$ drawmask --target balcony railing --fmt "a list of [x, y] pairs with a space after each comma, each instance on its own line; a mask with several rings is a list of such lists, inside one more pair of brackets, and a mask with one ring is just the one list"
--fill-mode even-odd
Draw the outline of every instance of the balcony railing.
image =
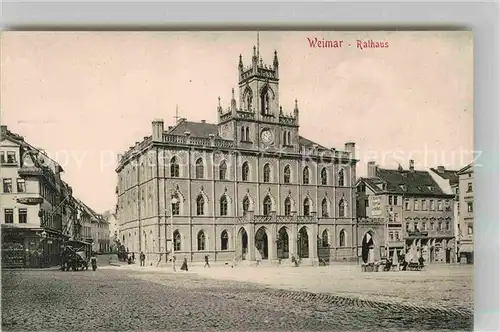
[[244, 216], [236, 218], [236, 222], [241, 224], [242, 223], [311, 223], [316, 222], [317, 218], [313, 216], [275, 215], [276, 214], [264, 215], [254, 215], [251, 211]]

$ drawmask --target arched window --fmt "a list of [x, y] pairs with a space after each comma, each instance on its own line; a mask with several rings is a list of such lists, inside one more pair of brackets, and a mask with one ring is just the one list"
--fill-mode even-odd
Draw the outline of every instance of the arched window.
[[291, 145], [291, 133], [289, 132], [287, 132], [287, 144], [290, 145]]
[[341, 230], [339, 236], [339, 246], [341, 247], [345, 247], [346, 243], [346, 235], [344, 230]]
[[338, 185], [340, 186], [344, 186], [345, 180], [344, 171], [345, 170], [341, 169], [338, 174]]
[[306, 165], [306, 167], [304, 167], [303, 172], [303, 184], [309, 184], [309, 169]]
[[241, 135], [240, 140], [243, 141], [241, 142], [246, 141], [245, 134], [245, 128], [243, 125], [241, 128]]
[[201, 179], [204, 178], [204, 164], [202, 158], [200, 158], [196, 161], [195, 170], [195, 176], [197, 179]]
[[228, 248], [228, 234], [226, 230], [224, 230], [221, 234], [221, 250], [227, 250]]
[[345, 217], [345, 203], [344, 199], [341, 199], [339, 203], [339, 217]]
[[263, 181], [266, 183], [270, 182], [271, 169], [269, 164], [265, 164], [264, 166], [263, 175]]
[[173, 235], [174, 241], [174, 250], [176, 251], [180, 251], [181, 249], [181, 238], [180, 234], [178, 230], [176, 230]]
[[226, 180], [227, 166], [226, 162], [224, 161], [223, 160], [219, 167], [219, 179], [222, 180]]
[[175, 215], [179, 215], [180, 213], [180, 200], [177, 194], [176, 194], [172, 196], [176, 199], [176, 203], [171, 203], [172, 214]]
[[284, 205], [284, 214], [287, 216], [291, 215], [291, 201], [289, 197], [288, 196], [285, 200]]
[[271, 199], [268, 195], [264, 198], [263, 205], [263, 214], [265, 215], [269, 215], [271, 211], [272, 207], [272, 204]]
[[246, 127], [245, 137], [245, 141], [249, 142], [250, 140], [250, 136], [249, 127]]
[[197, 249], [198, 251], [202, 251], [205, 250], [206, 242], [205, 235], [203, 231], [199, 231], [198, 235], [197, 236]]
[[328, 230], [325, 229], [322, 234], [322, 246], [324, 247], [328, 247], [329, 245], [329, 235]]
[[322, 215], [323, 217], [327, 217], [329, 216], [328, 209], [328, 202], [326, 198], [323, 198], [322, 202], [321, 206], [322, 204]]
[[227, 199], [225, 195], [223, 195], [220, 200], [220, 215], [223, 216], [227, 216], [228, 210], [228, 208]]
[[197, 215], [204, 215], [204, 209], [205, 201], [202, 195], [201, 194], [197, 197], [196, 201], [197, 209]]
[[325, 168], [324, 167], [321, 171], [321, 184], [323, 185], [327, 185], [328, 180], [327, 173], [327, 169]]
[[283, 132], [283, 144], [284, 146], [288, 145], [287, 139], [288, 135], [287, 137], [287, 132], [285, 132], [287, 131]]
[[285, 165], [284, 172], [284, 182], [285, 184], [289, 184], [291, 180], [291, 170], [289, 165], [287, 165], [286, 167]]
[[261, 104], [261, 113], [262, 115], [266, 115], [270, 114], [270, 102], [267, 84], [262, 90], [260, 98]]
[[247, 211], [248, 212], [250, 206], [250, 202], [248, 197], [246, 196], [245, 196], [242, 203], [243, 203], [243, 212], [245, 215]]
[[252, 109], [252, 104], [253, 98], [251, 90], [247, 90], [246, 93], [246, 101], [247, 111], [251, 111]]
[[244, 162], [242, 166], [242, 181], [248, 181], [249, 175], [249, 166], [247, 162]]
[[308, 198], [307, 197], [304, 201], [303, 206], [303, 212], [304, 216], [309, 216], [310, 214], [310, 202]]
[[179, 177], [180, 174], [179, 165], [177, 161], [176, 157], [173, 157], [170, 162], [170, 176], [173, 177]]

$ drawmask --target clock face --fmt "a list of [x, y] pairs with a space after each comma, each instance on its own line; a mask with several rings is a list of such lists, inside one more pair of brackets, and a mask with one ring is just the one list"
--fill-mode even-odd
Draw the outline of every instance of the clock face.
[[273, 135], [271, 131], [267, 129], [265, 130], [263, 130], [261, 134], [262, 141], [265, 143], [271, 143], [273, 140]]

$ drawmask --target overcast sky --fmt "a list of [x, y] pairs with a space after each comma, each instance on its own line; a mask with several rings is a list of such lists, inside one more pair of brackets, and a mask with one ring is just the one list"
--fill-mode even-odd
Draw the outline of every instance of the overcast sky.
[[[151, 133], [151, 120], [163, 117], [166, 126], [173, 125], [176, 103], [182, 116], [194, 121], [217, 122], [217, 96], [221, 97], [224, 108], [228, 106], [232, 87], [237, 89], [238, 57], [242, 53], [245, 66], [250, 64], [253, 46], [256, 42], [256, 32], [140, 32], [72, 33], [50, 32], [5, 32], [1, 40], [1, 99], [2, 121], [12, 131], [24, 136], [29, 143], [43, 149], [65, 168], [64, 178], [73, 188], [74, 194], [99, 212], [113, 208], [116, 201], [114, 190], [116, 183], [116, 155]], [[285, 112], [291, 112], [296, 97], [300, 108], [300, 134], [325, 146], [342, 149], [346, 141], [354, 141], [357, 147], [358, 175], [366, 175], [366, 162], [375, 159], [380, 166], [397, 167], [399, 161], [407, 169], [409, 159], [415, 159], [416, 169], [442, 165], [457, 169], [473, 160], [473, 44], [470, 32], [260, 32], [260, 53], [265, 63], [272, 64], [274, 49], [278, 51], [280, 66], [280, 102]], [[310, 48], [308, 38], [344, 40], [342, 48], [330, 49]], [[389, 42], [389, 48], [360, 50], [356, 48], [356, 39]]]

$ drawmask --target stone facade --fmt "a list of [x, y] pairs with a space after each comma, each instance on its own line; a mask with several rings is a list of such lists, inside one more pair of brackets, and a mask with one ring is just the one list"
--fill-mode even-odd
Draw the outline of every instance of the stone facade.
[[460, 263], [473, 263], [474, 259], [474, 217], [473, 213], [474, 199], [474, 165], [470, 164], [461, 169], [457, 174], [459, 178], [459, 251]]
[[[398, 255], [405, 254], [408, 261], [415, 260], [422, 254], [426, 262], [452, 263], [456, 261], [453, 221], [454, 194], [444, 193], [432, 176], [426, 171], [415, 170], [412, 159], [408, 170], [404, 170], [401, 166], [397, 170], [382, 169], [376, 166], [374, 162], [368, 162], [368, 176], [357, 181], [357, 199], [358, 233], [359, 239], [364, 239], [367, 232], [373, 240], [372, 246], [374, 251], [373, 255], [376, 259], [382, 256], [393, 255], [395, 250]], [[363, 246], [366, 241], [361, 240], [360, 245], [365, 250]]]
[[285, 260], [294, 255], [312, 263], [322, 260], [350, 260], [356, 258], [354, 187], [356, 176], [356, 165], [354, 143], [346, 143], [344, 152], [326, 148], [299, 135], [299, 109], [297, 100], [292, 112], [285, 114], [279, 103], [278, 58], [275, 52], [272, 66], [263, 65], [255, 48], [251, 65], [245, 68], [241, 56], [239, 63], [239, 109], [236, 102], [234, 89], [230, 106], [225, 109], [219, 103], [217, 124], [190, 122], [183, 118], [165, 131], [162, 119], [152, 122], [152, 135], [137, 143], [123, 155], [119, 156], [117, 193], [118, 197], [117, 208], [119, 224], [120, 240], [132, 252], [145, 252], [149, 258], [167, 252], [195, 261], [203, 260], [205, 255], [216, 261], [249, 260]]

